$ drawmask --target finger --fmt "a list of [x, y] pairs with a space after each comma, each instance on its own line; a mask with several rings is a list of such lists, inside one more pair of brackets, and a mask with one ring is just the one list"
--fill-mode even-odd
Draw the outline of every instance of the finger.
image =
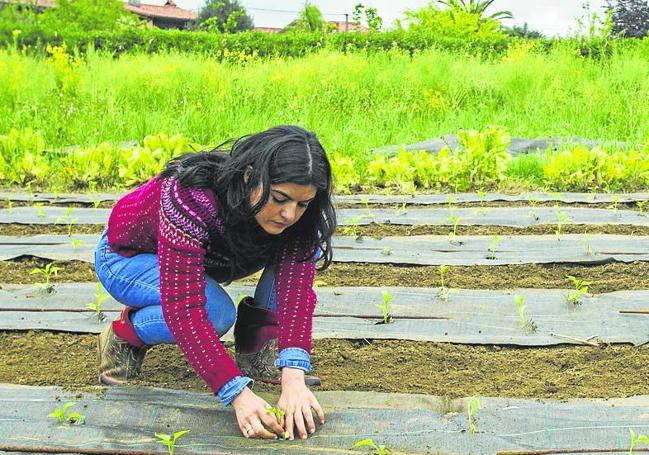
[[278, 423], [276, 417], [273, 415], [269, 415], [267, 414], [262, 417], [263, 424], [278, 436], [283, 436], [284, 432], [284, 428]]
[[288, 440], [294, 440], [294, 424], [293, 413], [291, 413], [287, 411], [285, 415], [285, 423], [284, 428], [289, 434]]
[[297, 412], [294, 414], [294, 418], [295, 426], [297, 430], [296, 432], [299, 436], [300, 438], [305, 439], [307, 438], [307, 433], [305, 427], [304, 418], [303, 414], [304, 412], [302, 409], [302, 412]]
[[310, 434], [314, 433], [315, 431], [315, 423], [313, 417], [312, 410], [311, 412], [311, 407], [307, 405], [307, 406], [303, 407], [302, 412], [304, 416], [306, 427], [306, 428]]
[[277, 439], [277, 435], [274, 434], [269, 431], [263, 426], [261, 422], [257, 420], [253, 426], [254, 432], [254, 437], [258, 438], [267, 439]]
[[314, 410], [321, 424], [325, 424], [325, 416], [324, 412], [322, 408], [316, 399], [314, 398], [311, 404], [311, 406]]
[[251, 424], [247, 422], [239, 426], [242, 433], [245, 438], [249, 438], [254, 437], [254, 430], [252, 424]]

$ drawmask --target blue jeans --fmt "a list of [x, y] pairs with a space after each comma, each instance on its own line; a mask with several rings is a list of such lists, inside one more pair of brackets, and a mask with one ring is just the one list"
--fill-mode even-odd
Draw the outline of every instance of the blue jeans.
[[[105, 229], [95, 250], [95, 269], [99, 280], [109, 294], [122, 304], [140, 309], [132, 314], [131, 321], [138, 337], [147, 345], [166, 343], [176, 343], [165, 322], [162, 313], [160, 290], [160, 274], [157, 254], [143, 253], [130, 257], [126, 257], [112, 251], [107, 243], [107, 233]], [[234, 303], [222, 286], [210, 276], [205, 274], [206, 313], [220, 337], [224, 335], [233, 325], [236, 319], [236, 309]], [[258, 307], [275, 312], [276, 307], [274, 275], [272, 265], [268, 265], [264, 270], [255, 290], [254, 304]]]

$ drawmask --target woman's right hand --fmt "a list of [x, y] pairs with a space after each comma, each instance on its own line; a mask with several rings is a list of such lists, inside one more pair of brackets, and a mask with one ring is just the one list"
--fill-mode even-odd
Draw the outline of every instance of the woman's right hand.
[[267, 413], [267, 402], [255, 394], [247, 386], [243, 390], [231, 403], [235, 411], [239, 427], [243, 435], [247, 438], [252, 438], [275, 439], [284, 434], [284, 429], [277, 421], [275, 416]]

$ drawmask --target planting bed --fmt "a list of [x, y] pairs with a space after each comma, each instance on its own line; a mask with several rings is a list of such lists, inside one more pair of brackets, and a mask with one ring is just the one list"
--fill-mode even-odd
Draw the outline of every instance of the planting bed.
[[[645, 417], [647, 405], [648, 369], [649, 311], [649, 217], [642, 202], [649, 199], [647, 192], [625, 195], [598, 194], [500, 195], [345, 196], [337, 200], [351, 209], [340, 210], [342, 228], [335, 240], [334, 265], [318, 275], [319, 301], [314, 321], [314, 371], [324, 382], [316, 392], [327, 413], [328, 423], [306, 442], [265, 444], [240, 438], [230, 411], [215, 404], [175, 346], [157, 346], [147, 355], [138, 389], [105, 390], [96, 386], [95, 333], [116, 316], [122, 305], [109, 299], [104, 302], [105, 322], [97, 321], [85, 306], [95, 292], [91, 255], [116, 195], [43, 195], [43, 202], [91, 204], [93, 200], [107, 201], [98, 208], [30, 207], [37, 197], [12, 193], [0, 198], [18, 201], [0, 210], [0, 353], [0, 420], [13, 428], [10, 436], [0, 431], [0, 445], [44, 445], [154, 450], [153, 431], [169, 432], [191, 426], [192, 433], [182, 440], [177, 453], [261, 453], [347, 453], [355, 441], [369, 437], [399, 453], [487, 453], [517, 449], [629, 449], [628, 428], [640, 434], [649, 432]], [[43, 417], [56, 406], [56, 396], [82, 403], [88, 416], [87, 426], [63, 430]], [[54, 260], [62, 269], [51, 293], [37, 289], [38, 277], [28, 272]], [[467, 397], [483, 396], [477, 416], [478, 433], [467, 433]], [[390, 294], [393, 324], [378, 324], [382, 313], [373, 305], [382, 302], [382, 291]], [[569, 293], [575, 290], [566, 275], [593, 282], [572, 304]], [[252, 292], [252, 281], [241, 281], [226, 288], [232, 297]], [[257, 389], [277, 397], [278, 388], [256, 384]], [[438, 265], [449, 264], [442, 290]], [[37, 439], [23, 439], [22, 429], [44, 435]], [[516, 297], [525, 297], [523, 314], [519, 313]], [[535, 332], [522, 326], [524, 321], [535, 323]], [[448, 237], [455, 223], [457, 236]]]

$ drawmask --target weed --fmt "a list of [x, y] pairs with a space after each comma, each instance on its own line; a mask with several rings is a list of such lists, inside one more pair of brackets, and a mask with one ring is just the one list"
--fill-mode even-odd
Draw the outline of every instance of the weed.
[[451, 266], [442, 264], [438, 268], [440, 276], [440, 280], [441, 284], [439, 294], [440, 299], [444, 301], [447, 301], [449, 293], [449, 291], [445, 286], [445, 282], [444, 278], [446, 272], [450, 267]]
[[356, 442], [353, 447], [358, 447], [367, 446], [371, 447], [374, 451], [372, 455], [391, 455], [391, 450], [387, 448], [383, 445], [378, 445], [370, 438], [359, 441]]
[[493, 236], [492, 235], [490, 244], [488, 248], [489, 253], [486, 258], [488, 259], [495, 260], [496, 258], [496, 252], [499, 245], [501, 241], [501, 237], [499, 236]]
[[102, 291], [103, 287], [101, 283], [97, 283], [96, 287], [95, 296], [95, 301], [86, 304], [86, 308], [94, 311], [94, 317], [98, 320], [96, 321], [102, 322], [106, 317], [102, 311], [102, 307], [103, 301], [107, 299], [109, 295], [108, 293]]
[[385, 246], [382, 251], [381, 254], [387, 256], [392, 254], [392, 248], [388, 246]]
[[[267, 414], [275, 416], [277, 423], [281, 425], [282, 423], [282, 419], [285, 415], [285, 411], [274, 407], [268, 404], [267, 403], [266, 408]], [[286, 440], [290, 436], [288, 431], [286, 431], [282, 434], [282, 438]]]
[[177, 432], [176, 432], [171, 435], [160, 433], [154, 433], [157, 438], [158, 438], [158, 442], [167, 446], [169, 455], [174, 455], [175, 445], [178, 439], [179, 439], [183, 436], [189, 432], [189, 430], [182, 430]]
[[569, 292], [567, 299], [571, 303], [576, 306], [582, 303], [580, 298], [588, 292], [588, 288], [592, 283], [591, 281], [581, 280], [571, 275], [566, 275], [566, 277], [572, 282], [575, 287], [575, 289]]
[[382, 291], [383, 303], [381, 304], [374, 304], [374, 306], [381, 310], [383, 318], [382, 322], [378, 322], [381, 324], [388, 324], [394, 322], [390, 312], [390, 303], [393, 298], [391, 294], [387, 291]]
[[649, 438], [645, 435], [640, 434], [636, 435], [636, 434], [633, 430], [629, 428], [630, 436], [630, 443], [629, 454], [632, 454], [634, 449], [636, 445], [640, 443], [649, 444]]
[[85, 416], [72, 412], [68, 413], [69, 408], [70, 408], [76, 404], [75, 402], [67, 402], [63, 404], [62, 409], [57, 408], [46, 417], [57, 419], [60, 424], [64, 424], [66, 423], [79, 425], [83, 425], [85, 422]]
[[526, 297], [522, 296], [515, 296], [514, 299], [517, 304], [518, 312], [522, 331], [526, 334], [536, 332], [537, 328], [536, 323], [526, 317], [526, 312], [527, 306], [523, 303], [525, 303]]
[[468, 431], [472, 433], [477, 433], [478, 431], [476, 419], [475, 415], [477, 411], [481, 409], [481, 403], [478, 397], [472, 397], [469, 402], [467, 406]]
[[45, 283], [40, 283], [36, 285], [48, 293], [50, 293], [54, 290], [54, 286], [50, 282], [50, 280], [53, 276], [57, 276], [58, 271], [62, 270], [62, 268], [54, 266], [53, 263], [49, 263], [43, 268], [35, 268], [31, 270], [30, 274], [42, 274], [45, 280]]

